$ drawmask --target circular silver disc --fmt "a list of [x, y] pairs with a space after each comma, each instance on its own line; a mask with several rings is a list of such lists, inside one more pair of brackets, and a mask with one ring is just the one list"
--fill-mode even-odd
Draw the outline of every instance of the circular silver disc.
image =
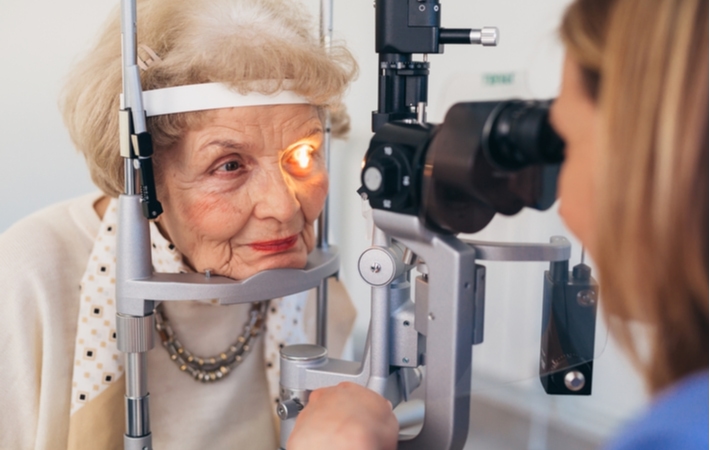
[[364, 184], [367, 189], [373, 192], [378, 190], [382, 185], [383, 178], [382, 174], [378, 168], [374, 167], [370, 167], [365, 170], [363, 177]]

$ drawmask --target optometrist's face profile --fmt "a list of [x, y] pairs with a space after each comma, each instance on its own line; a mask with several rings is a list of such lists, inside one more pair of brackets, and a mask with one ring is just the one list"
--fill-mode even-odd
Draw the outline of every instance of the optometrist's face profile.
[[557, 132], [565, 142], [565, 159], [558, 182], [559, 188], [560, 207], [559, 212], [568, 227], [593, 254], [594, 243], [595, 192], [598, 192], [597, 180], [599, 169], [599, 115], [597, 105], [587, 92], [583, 82], [581, 67], [567, 55], [564, 65], [561, 91], [551, 109], [551, 123]]
[[315, 106], [308, 105], [272, 105], [213, 110], [202, 128], [188, 131], [180, 142], [160, 159], [159, 195], [165, 211], [157, 220], [161, 229], [184, 256], [191, 268], [199, 272], [209, 271], [236, 279], [243, 279], [263, 270], [275, 268], [303, 268], [315, 242], [314, 223], [323, 208], [328, 189], [328, 177], [322, 148], [323, 126]]

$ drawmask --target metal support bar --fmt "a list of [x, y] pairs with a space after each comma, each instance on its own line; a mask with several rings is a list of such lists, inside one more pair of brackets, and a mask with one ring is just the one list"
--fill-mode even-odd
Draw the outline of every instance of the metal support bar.
[[[317, 300], [316, 309], [316, 344], [327, 349], [328, 285], [328, 281], [325, 277], [317, 288], [316, 296]], [[332, 40], [333, 18], [332, 14], [333, 10], [333, 0], [322, 0], [320, 7], [320, 34], [321, 44], [328, 54], [330, 51]], [[328, 230], [329, 200], [326, 196], [324, 207], [318, 219], [318, 226], [317, 247], [327, 249], [328, 247]], [[330, 111], [324, 110], [324, 139], [322, 144], [325, 158], [326, 170], [330, 172], [331, 117]]]
[[126, 405], [126, 435], [132, 437], [142, 437], [150, 434], [149, 405], [149, 396], [147, 393], [145, 396], [139, 397], [125, 397]]
[[461, 241], [467, 244], [476, 250], [476, 260], [529, 262], [536, 261], [564, 261], [570, 259], [571, 251], [571, 244], [565, 237], [559, 236], [555, 236], [550, 239], [550, 243], [512, 243], [490, 242], [461, 239]]
[[317, 303], [316, 308], [316, 344], [327, 349], [327, 327], [328, 305], [328, 278], [323, 278], [316, 290], [316, 299]]
[[432, 297], [428, 304], [427, 323], [425, 392], [427, 409], [422, 430], [416, 437], [408, 441], [401, 441], [398, 448], [402, 450], [431, 448], [462, 449], [468, 432], [470, 390], [471, 348], [473, 329], [474, 304], [472, 300], [475, 283], [475, 251], [454, 237], [436, 234], [424, 228], [417, 217], [398, 214], [375, 209], [373, 213], [376, 226], [405, 245], [426, 262], [429, 271], [428, 280], [429, 293]]

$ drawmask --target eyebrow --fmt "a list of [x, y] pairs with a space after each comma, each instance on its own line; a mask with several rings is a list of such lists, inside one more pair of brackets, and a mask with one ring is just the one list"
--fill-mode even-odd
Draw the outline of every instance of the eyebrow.
[[242, 151], [248, 149], [250, 146], [250, 144], [236, 141], [228, 139], [221, 139], [215, 140], [210, 142], [206, 145], [200, 149], [204, 149], [213, 146], [217, 146], [228, 149], [238, 151]]
[[[251, 144], [229, 139], [220, 139], [211, 141], [206, 145], [202, 146], [201, 150], [209, 147], [216, 146], [235, 151], [243, 151], [248, 150], [252, 147]], [[300, 137], [291, 142], [295, 143], [301, 140], [310, 138], [324, 133], [322, 126], [317, 126], [310, 129]]]
[[321, 126], [317, 126], [312, 128], [300, 138], [295, 141], [293, 142], [295, 142], [302, 139], [306, 139], [314, 136], [319, 134], [323, 134], [324, 132], [322, 127]]
[[295, 139], [288, 143], [284, 149], [287, 149], [294, 144], [298, 143], [300, 141], [315, 137], [315, 136], [325, 134], [322, 126], [318, 125], [311, 128], [306, 132], [299, 137]]

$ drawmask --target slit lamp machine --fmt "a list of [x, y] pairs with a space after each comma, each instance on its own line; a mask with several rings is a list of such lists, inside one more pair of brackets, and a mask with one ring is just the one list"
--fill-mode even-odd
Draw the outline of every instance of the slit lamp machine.
[[[514, 215], [525, 207], [543, 210], [553, 205], [564, 144], [548, 123], [550, 101], [504, 100], [455, 104], [437, 126], [426, 121], [429, 64], [426, 55], [442, 53], [446, 45], [463, 44], [497, 45], [498, 29], [449, 29], [440, 27], [441, 3], [437, 0], [375, 0], [376, 50], [379, 58], [377, 108], [372, 114], [373, 136], [364, 159], [359, 194], [372, 208], [375, 228], [371, 246], [359, 255], [358, 266], [362, 279], [371, 286], [371, 319], [365, 351], [361, 362], [329, 358], [326, 339], [327, 279], [339, 272], [339, 250], [327, 242], [328, 204], [318, 221], [318, 241], [304, 269], [272, 269], [239, 281], [217, 276], [156, 273], [152, 270], [149, 222], [162, 212], [153, 181], [151, 139], [146, 127], [144, 100], [136, 58], [136, 0], [122, 0], [123, 98], [120, 114], [122, 155], [125, 159], [125, 193], [119, 197], [116, 340], [126, 359], [125, 450], [152, 450], [146, 354], [154, 345], [155, 302], [216, 299], [223, 305], [261, 301], [317, 288], [317, 318], [316, 343], [287, 346], [281, 352], [281, 390], [277, 413], [281, 421], [281, 450], [287, 450], [286, 443], [298, 415], [313, 390], [349, 381], [368, 387], [396, 405], [407, 400], [416, 388], [424, 389], [423, 425], [417, 436], [400, 439], [399, 449], [462, 449], [468, 433], [471, 383], [472, 346], [483, 342], [486, 272], [482, 261], [548, 261], [551, 265], [544, 278], [539, 377], [547, 394], [590, 395], [592, 386], [597, 287], [589, 267], [581, 263], [569, 271], [570, 243], [561, 236], [542, 244], [481, 242], [458, 239], [457, 234], [482, 230], [496, 214]], [[321, 7], [321, 42], [328, 49], [332, 32], [332, 0], [323, 0]], [[330, 146], [329, 120], [326, 116], [325, 154]], [[416, 62], [412, 55], [425, 55]]]

